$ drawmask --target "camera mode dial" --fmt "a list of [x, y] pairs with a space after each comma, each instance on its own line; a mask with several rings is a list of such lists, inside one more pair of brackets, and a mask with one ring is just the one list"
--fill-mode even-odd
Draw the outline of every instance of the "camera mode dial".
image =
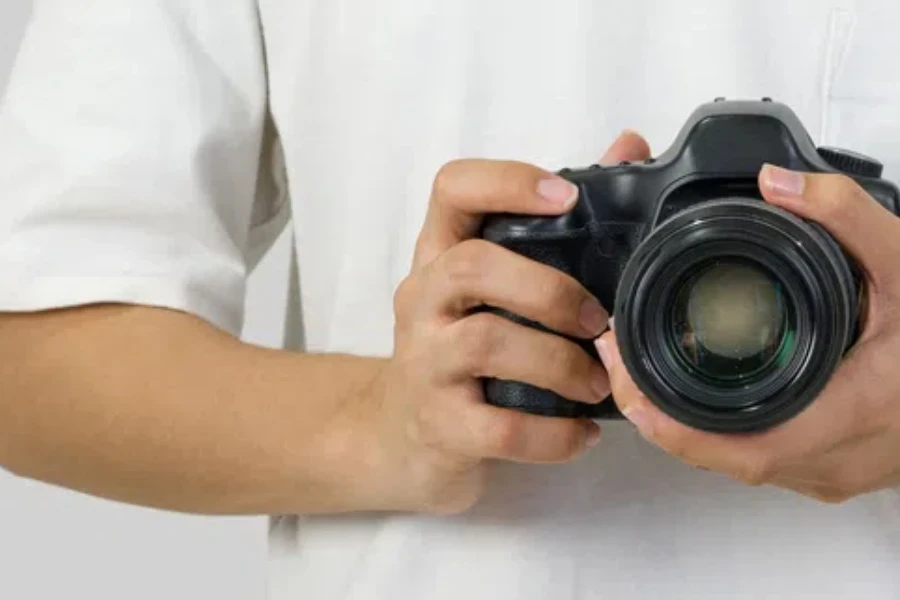
[[870, 178], [881, 178], [884, 167], [879, 161], [864, 155], [844, 149], [829, 147], [823, 147], [818, 149], [819, 155], [831, 166], [849, 175]]

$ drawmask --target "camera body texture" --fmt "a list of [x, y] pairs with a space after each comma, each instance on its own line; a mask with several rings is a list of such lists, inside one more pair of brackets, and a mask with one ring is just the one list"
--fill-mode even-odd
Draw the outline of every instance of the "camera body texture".
[[[625, 366], [642, 392], [664, 412], [689, 426], [716, 432], [760, 431], [790, 419], [814, 401], [856, 339], [865, 292], [854, 261], [824, 229], [763, 201], [757, 179], [764, 163], [810, 173], [838, 173], [850, 176], [891, 213], [900, 213], [900, 193], [897, 186], [881, 178], [883, 167], [878, 161], [849, 150], [817, 147], [795, 113], [786, 105], [767, 99], [748, 101], [718, 99], [696, 109], [670, 147], [658, 157], [639, 163], [562, 170], [560, 174], [578, 186], [581, 195], [574, 209], [560, 217], [493, 215], [484, 221], [482, 237], [529, 258], [554, 267], [576, 278], [614, 314], [617, 339]], [[520, 382], [486, 379], [486, 398], [490, 404], [542, 415], [601, 419], [622, 418], [611, 399], [593, 407]], [[485, 309], [532, 327], [543, 327], [489, 306]], [[593, 340], [573, 340], [595, 358]]]

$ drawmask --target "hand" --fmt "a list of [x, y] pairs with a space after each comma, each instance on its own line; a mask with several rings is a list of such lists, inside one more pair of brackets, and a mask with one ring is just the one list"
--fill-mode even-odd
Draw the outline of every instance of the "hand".
[[846, 358], [818, 399], [795, 419], [766, 432], [741, 436], [712, 434], [687, 428], [662, 413], [639, 391], [624, 368], [612, 331], [598, 340], [597, 347], [610, 374], [613, 394], [620, 409], [648, 440], [689, 464], [723, 473], [751, 485], [776, 485], [825, 502], [840, 502], [867, 493], [900, 484], [900, 275], [900, 220], [881, 206], [851, 179], [837, 175], [806, 175], [766, 166], [760, 174], [759, 184], [766, 201], [821, 224], [835, 236], [864, 268], [868, 302], [861, 338]]
[[[442, 513], [457, 513], [471, 507], [482, 494], [486, 480], [486, 459], [531, 463], [556, 463], [574, 460], [599, 440], [600, 429], [593, 421], [542, 417], [485, 404], [479, 378], [494, 377], [531, 383], [584, 403], [597, 403], [609, 396], [608, 378], [602, 365], [562, 336], [543, 333], [489, 313], [471, 314], [471, 309], [483, 303], [532, 319], [555, 331], [586, 339], [596, 338], [607, 326], [608, 314], [596, 299], [569, 275], [476, 238], [482, 214], [505, 212], [553, 216], [567, 212], [577, 201], [577, 188], [563, 179], [529, 164], [467, 159], [446, 165], [437, 176], [424, 227], [418, 241], [411, 273], [400, 285], [395, 296], [395, 354], [383, 373], [376, 416], [365, 416], [366, 425], [374, 418], [379, 430], [378, 461], [390, 482], [391, 508]], [[650, 155], [644, 140], [627, 133], [613, 145], [602, 161], [642, 160]]]

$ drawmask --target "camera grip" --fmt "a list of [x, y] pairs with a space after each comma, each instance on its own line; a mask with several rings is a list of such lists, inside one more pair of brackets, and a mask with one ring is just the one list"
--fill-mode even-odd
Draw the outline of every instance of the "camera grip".
[[[613, 402], [608, 400], [599, 405], [590, 405], [565, 398], [554, 392], [521, 382], [487, 378], [483, 381], [486, 400], [488, 404], [538, 415], [571, 418], [585, 418], [604, 419], [617, 418], [619, 414]], [[489, 240], [530, 259], [557, 269], [578, 279], [585, 261], [591, 258], [585, 254], [590, 237], [569, 234], [551, 239], [541, 236], [537, 239], [519, 235], [507, 237], [500, 235], [486, 236]], [[522, 325], [557, 335], [562, 335], [539, 324], [494, 307], [482, 307], [482, 311], [497, 314]], [[591, 341], [562, 336], [577, 344], [590, 355], [596, 357], [596, 352]]]
[[551, 391], [539, 388], [520, 382], [491, 379], [486, 379], [484, 383], [487, 404], [542, 416], [570, 418], [584, 418], [608, 420], [622, 418], [615, 405], [610, 401], [605, 401], [598, 405], [591, 405], [568, 400]]
[[[495, 406], [517, 410], [537, 415], [570, 418], [613, 419], [621, 416], [612, 400], [605, 401], [598, 405], [592, 405], [567, 399], [552, 391], [521, 382], [487, 378], [483, 380], [486, 402]], [[484, 311], [494, 313], [526, 326], [549, 332], [546, 328], [505, 311], [487, 307]], [[587, 353], [596, 357], [596, 352], [591, 341], [575, 339], [566, 336], [562, 336], [577, 344]]]

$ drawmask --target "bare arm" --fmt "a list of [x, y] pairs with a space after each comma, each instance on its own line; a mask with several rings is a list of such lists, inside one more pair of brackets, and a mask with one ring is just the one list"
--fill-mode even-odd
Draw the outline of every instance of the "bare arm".
[[28, 315], [0, 315], [0, 464], [18, 475], [120, 501], [178, 511], [212, 514], [264, 514], [330, 512], [374, 507], [373, 500], [353, 492], [364, 478], [367, 431], [351, 430], [343, 416], [354, 413], [349, 404], [365, 399], [377, 377], [383, 361], [342, 356], [309, 356], [252, 347], [227, 336], [198, 319], [173, 311], [117, 306], [104, 306]]
[[[569, 209], [578, 191], [565, 181], [529, 164], [472, 160], [449, 164], [439, 176], [409, 276], [400, 285], [395, 298], [395, 349], [391, 360], [298, 354], [248, 346], [193, 316], [170, 310], [111, 305], [28, 314], [0, 314], [0, 464], [18, 475], [120, 501], [184, 512], [211, 514], [283, 514], [390, 510], [449, 513], [465, 510], [478, 500], [485, 488], [488, 460], [546, 464], [573, 461], [598, 441], [599, 431], [592, 421], [547, 418], [485, 405], [479, 384], [482, 376], [523, 381], [587, 403], [602, 402], [608, 395], [608, 379], [601, 365], [571, 341], [483, 313], [471, 315], [467, 309], [481, 301], [508, 310], [572, 336], [596, 337], [606, 328], [606, 313], [594, 297], [570, 276], [471, 237], [481, 212], [557, 214]], [[608, 162], [646, 157], [646, 141], [625, 135], [610, 148]]]

